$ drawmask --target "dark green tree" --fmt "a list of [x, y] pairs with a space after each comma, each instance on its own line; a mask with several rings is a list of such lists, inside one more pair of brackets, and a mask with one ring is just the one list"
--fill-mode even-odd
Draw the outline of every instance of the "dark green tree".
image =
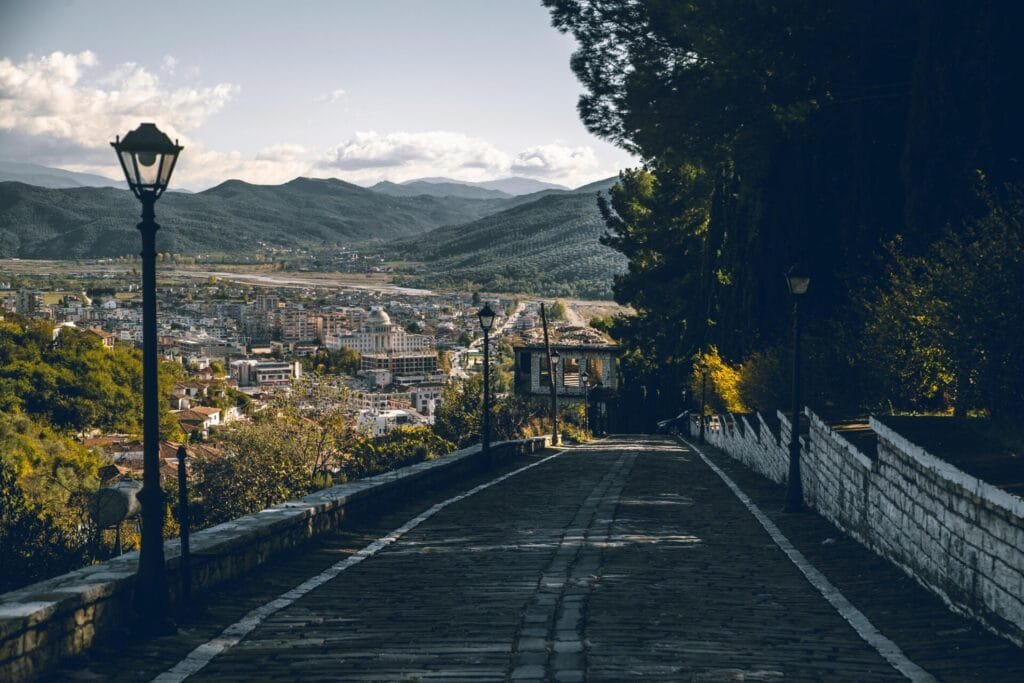
[[869, 320], [861, 304], [864, 291], [886, 278], [885, 245], [898, 238], [911, 255], [922, 256], [947, 227], [986, 214], [973, 193], [974, 171], [990, 173], [995, 187], [1020, 181], [1024, 137], [1017, 122], [1022, 112], [1018, 83], [1024, 66], [1016, 56], [1013, 29], [1024, 9], [991, 1], [963, 5], [926, 1], [842, 3], [637, 0], [545, 0], [557, 29], [572, 33], [580, 45], [570, 64], [586, 89], [579, 102], [580, 116], [590, 130], [641, 156], [644, 168], [627, 172], [602, 208], [610, 232], [604, 241], [630, 258], [629, 271], [615, 282], [616, 299], [637, 309], [637, 317], [617, 324], [615, 333], [624, 345], [624, 405], [646, 417], [672, 411], [663, 402], [678, 396], [688, 374], [680, 369], [702, 349], [715, 344], [725, 361], [735, 365], [755, 353], [777, 349], [788, 344], [790, 306], [781, 274], [795, 264], [812, 276], [812, 290], [804, 302], [809, 356], [820, 365], [828, 386], [809, 380], [808, 400], [846, 411], [870, 403], [857, 362], [857, 349]]

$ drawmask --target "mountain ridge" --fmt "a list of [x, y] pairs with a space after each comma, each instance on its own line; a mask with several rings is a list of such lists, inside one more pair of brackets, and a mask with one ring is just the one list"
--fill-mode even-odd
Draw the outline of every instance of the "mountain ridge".
[[[409, 283], [431, 286], [463, 286], [472, 282], [494, 291], [524, 291], [559, 296], [576, 294], [598, 298], [609, 297], [613, 276], [625, 267], [622, 255], [598, 243], [605, 228], [593, 194], [611, 186], [618, 178], [609, 178], [571, 190], [548, 189], [509, 198], [473, 198], [429, 195], [397, 196], [334, 179], [297, 178], [279, 185], [257, 185], [233, 178], [199, 193], [166, 193], [159, 203], [156, 218], [163, 227], [157, 234], [157, 249], [163, 253], [249, 255], [258, 245], [316, 254], [337, 247], [355, 247], [418, 264], [400, 275]], [[134, 255], [138, 249], [137, 220], [140, 205], [127, 189], [85, 187], [60, 189], [43, 188], [16, 182], [0, 182], [0, 257], [69, 259]]]
[[0, 182], [21, 182], [27, 184], [54, 189], [67, 189], [81, 187], [112, 187], [126, 189], [126, 184], [124, 180], [115, 180], [100, 175], [72, 171], [30, 163], [0, 160]]

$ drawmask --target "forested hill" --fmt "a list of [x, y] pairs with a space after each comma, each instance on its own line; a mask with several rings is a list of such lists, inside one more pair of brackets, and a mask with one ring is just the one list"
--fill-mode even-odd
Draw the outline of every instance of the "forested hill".
[[[420, 234], [438, 226], [465, 223], [502, 209], [501, 201], [432, 196], [394, 197], [334, 179], [322, 180], [299, 178], [277, 186], [253, 185], [235, 179], [196, 194], [169, 192], [162, 197], [157, 208], [157, 220], [164, 228], [157, 234], [158, 251], [191, 254], [215, 252], [233, 254], [249, 253], [260, 243], [297, 248], [315, 248]], [[0, 257], [57, 258], [114, 257], [138, 252], [138, 235], [134, 227], [140, 212], [139, 203], [128, 191], [109, 188], [48, 189], [15, 182], [0, 182]]]
[[[557, 296], [610, 297], [613, 276], [625, 270], [625, 257], [598, 242], [606, 227], [597, 206], [595, 185], [593, 191], [545, 194], [539, 198], [465, 225], [442, 227], [421, 238], [404, 240], [397, 245], [398, 251], [407, 258], [421, 262], [417, 273], [407, 280], [411, 284], [429, 285], [437, 287], [472, 286], [490, 291], [523, 291]], [[613, 179], [603, 182], [610, 186]]]

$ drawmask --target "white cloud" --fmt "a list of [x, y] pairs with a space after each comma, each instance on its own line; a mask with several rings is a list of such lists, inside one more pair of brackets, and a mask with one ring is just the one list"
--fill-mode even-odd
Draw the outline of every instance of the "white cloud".
[[334, 103], [346, 96], [346, 90], [339, 88], [318, 97], [313, 100], [317, 103]]
[[598, 171], [599, 163], [593, 149], [589, 147], [570, 147], [557, 143], [532, 147], [517, 153], [511, 164], [512, 174], [546, 178], [587, 175]]
[[171, 55], [165, 55], [161, 63], [161, 69], [168, 74], [173, 75], [180, 60]]
[[383, 179], [398, 181], [427, 176], [444, 176], [467, 181], [489, 180], [510, 175], [523, 175], [571, 185], [582, 184], [603, 176], [594, 149], [587, 147], [571, 147], [558, 143], [539, 145], [514, 153], [503, 151], [486, 140], [448, 131], [425, 132], [397, 132], [382, 134], [375, 132], [358, 132], [350, 139], [332, 148], [321, 162], [321, 169], [335, 169], [345, 172], [346, 176], [361, 182], [371, 183]]
[[294, 162], [301, 161], [308, 165], [311, 160], [311, 153], [305, 146], [296, 144], [279, 144], [261, 149], [255, 156], [255, 160], [264, 161]]
[[76, 54], [56, 53], [15, 63], [7, 58], [0, 60], [0, 129], [65, 140], [87, 149], [103, 148], [115, 133], [125, 133], [143, 121], [154, 121], [172, 137], [179, 136], [197, 128], [226, 105], [238, 91], [238, 87], [227, 83], [201, 88], [182, 88], [171, 90], [162, 87], [158, 77], [137, 64], [123, 64], [90, 80], [85, 78], [86, 72], [98, 64], [97, 56], [89, 50]]
[[354, 137], [330, 150], [325, 161], [326, 166], [348, 171], [408, 167], [426, 165], [448, 172], [473, 169], [498, 171], [507, 166], [508, 156], [486, 141], [457, 133], [440, 131], [415, 133], [401, 132], [382, 134], [371, 132], [356, 132]]

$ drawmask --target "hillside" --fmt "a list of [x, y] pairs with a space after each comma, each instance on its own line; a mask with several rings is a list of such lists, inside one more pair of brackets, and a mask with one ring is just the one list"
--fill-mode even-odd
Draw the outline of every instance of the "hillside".
[[[193, 254], [213, 252], [233, 254], [250, 253], [258, 243], [287, 247], [312, 249], [421, 234], [439, 226], [470, 222], [501, 209], [501, 202], [450, 197], [392, 197], [334, 179], [322, 180], [299, 178], [279, 186], [260, 186], [232, 180], [198, 194], [168, 193], [157, 203], [157, 221], [164, 227], [157, 235], [159, 251]], [[12, 182], [0, 182], [0, 257], [53, 258], [113, 257], [138, 252], [138, 235], [134, 227], [140, 212], [138, 201], [126, 191], [109, 188], [48, 189]]]
[[519, 291], [552, 296], [575, 296], [610, 299], [613, 276], [625, 269], [625, 260], [622, 255], [598, 243], [605, 228], [592, 191], [552, 194], [464, 225], [442, 227], [415, 239], [402, 240], [395, 248], [403, 257], [419, 262], [419, 266], [404, 280], [407, 284], [437, 287], [463, 287], [468, 285], [490, 291]]
[[409, 197], [424, 195], [439, 197], [459, 197], [469, 199], [508, 199], [513, 195], [497, 190], [489, 189], [457, 182], [440, 182], [414, 181], [398, 184], [387, 181], [382, 181], [370, 187], [372, 191], [394, 196]]

